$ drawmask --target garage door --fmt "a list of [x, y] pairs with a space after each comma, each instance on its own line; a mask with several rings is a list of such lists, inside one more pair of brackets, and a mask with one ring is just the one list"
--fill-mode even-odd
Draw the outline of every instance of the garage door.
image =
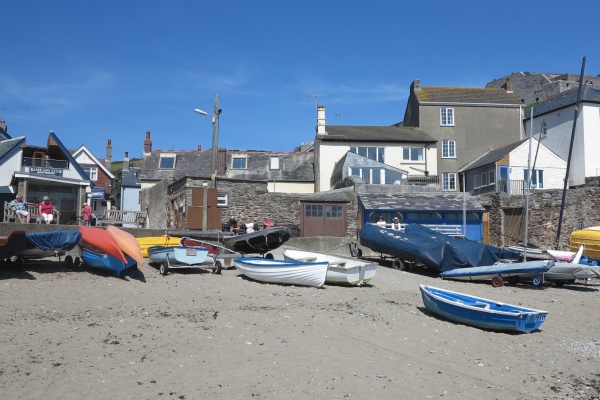
[[302, 210], [301, 231], [303, 237], [319, 236], [346, 237], [346, 204], [342, 203], [302, 203]]

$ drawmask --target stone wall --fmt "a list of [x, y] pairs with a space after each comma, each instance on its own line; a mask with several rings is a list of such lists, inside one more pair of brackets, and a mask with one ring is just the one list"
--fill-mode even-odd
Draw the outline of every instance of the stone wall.
[[[530, 242], [544, 248], [557, 248], [561, 250], [568, 250], [570, 233], [575, 230], [587, 227], [600, 225], [600, 187], [596, 185], [594, 180], [588, 180], [588, 186], [574, 189], [569, 189], [566, 194], [562, 220], [560, 239], [557, 247], [556, 241], [563, 194], [563, 190], [536, 190], [530, 197], [529, 220], [528, 229]], [[525, 202], [525, 196], [508, 196], [504, 193], [495, 193], [486, 195], [478, 196], [478, 200], [489, 212], [489, 222], [490, 244], [498, 246], [510, 244], [504, 235], [503, 216], [503, 209], [510, 208], [524, 208]]]

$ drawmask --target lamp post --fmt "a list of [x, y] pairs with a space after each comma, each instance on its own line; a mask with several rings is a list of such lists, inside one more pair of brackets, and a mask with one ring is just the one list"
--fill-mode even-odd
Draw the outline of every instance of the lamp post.
[[[211, 177], [211, 187], [216, 189], [217, 161], [217, 147], [218, 135], [219, 117], [222, 110], [218, 108], [218, 95], [215, 95], [214, 104], [214, 114], [210, 117], [212, 117], [213, 130], [212, 147]], [[193, 110], [198, 114], [208, 116], [206, 115], [210, 115], [205, 111], [198, 109]]]

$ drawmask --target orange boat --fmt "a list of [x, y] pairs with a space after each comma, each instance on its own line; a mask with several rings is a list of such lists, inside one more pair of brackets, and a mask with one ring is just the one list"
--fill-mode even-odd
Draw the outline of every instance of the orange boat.
[[121, 261], [127, 264], [127, 260], [123, 252], [111, 234], [100, 228], [84, 226], [79, 226], [79, 229], [82, 234], [80, 244], [83, 247], [90, 246], [112, 256]]
[[114, 226], [107, 226], [106, 230], [115, 240], [119, 246], [122, 251], [133, 259], [140, 267], [143, 263], [143, 256], [138, 242], [133, 235], [125, 231]]

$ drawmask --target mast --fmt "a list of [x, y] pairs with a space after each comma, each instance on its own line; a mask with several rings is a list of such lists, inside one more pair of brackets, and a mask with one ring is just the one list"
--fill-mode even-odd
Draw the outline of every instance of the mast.
[[566, 196], [566, 192], [568, 188], [569, 177], [573, 146], [576, 131], [576, 127], [582, 95], [583, 82], [586, 60], [586, 56], [583, 57], [578, 90], [577, 101], [575, 107], [573, 124], [571, 137], [566, 169], [566, 174], [564, 182], [559, 219], [557, 230], [555, 249], [558, 250], [560, 239], [563, 216]]

